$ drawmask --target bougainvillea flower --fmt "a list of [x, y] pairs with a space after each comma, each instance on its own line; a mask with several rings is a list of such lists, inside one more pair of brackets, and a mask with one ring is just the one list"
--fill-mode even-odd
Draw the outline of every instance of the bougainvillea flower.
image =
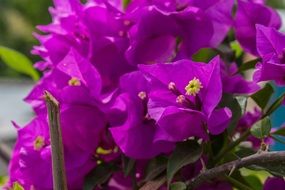
[[164, 140], [178, 142], [193, 136], [208, 139], [207, 128], [211, 134], [218, 134], [224, 131], [231, 117], [231, 111], [227, 108], [222, 108], [216, 109], [222, 95], [222, 86], [220, 68], [220, 58], [216, 57], [208, 64], [189, 61], [190, 60], [183, 60], [175, 62], [171, 64], [140, 65], [140, 70], [142, 70], [151, 81], [150, 91], [148, 95], [149, 99], [149, 104], [148, 102], [150, 116], [156, 120], [158, 125], [158, 130], [156, 134], [156, 140]]
[[[212, 39], [208, 43], [211, 47], [215, 47], [220, 44], [225, 37], [229, 29], [232, 24], [232, 9], [234, 2], [233, 0], [208, 0], [204, 1], [194, 0], [182, 0], [178, 1], [174, 0], [154, 0], [150, 1], [142, 0], [135, 0], [130, 2], [130, 3], [127, 7], [127, 13], [128, 13], [140, 7], [148, 6], [149, 7], [155, 6], [160, 10], [166, 13], [170, 13], [183, 11], [188, 9], [191, 7], [199, 8], [208, 18], [212, 24], [214, 29]], [[197, 26], [192, 25], [193, 30]]]
[[110, 91], [114, 89], [121, 75], [135, 69], [131, 65], [127, 64], [124, 54], [129, 45], [129, 40], [127, 34], [130, 26], [124, 18], [123, 16], [118, 16], [119, 12], [113, 7], [109, 7], [103, 4], [99, 5], [95, 3], [82, 8], [82, 4], [80, 9], [69, 14], [56, 17], [50, 25], [37, 27], [42, 31], [48, 35], [35, 35], [41, 43], [41, 46], [35, 47], [33, 53], [41, 56], [46, 62], [42, 62], [37, 63], [37, 67], [43, 69], [55, 67], [60, 62], [67, 56], [71, 49], [75, 50], [83, 57], [96, 67], [102, 78], [103, 86], [103, 91]]
[[[244, 49], [248, 52], [252, 54], [257, 56], [258, 54], [256, 46], [256, 29], [255, 25], [260, 24], [266, 26], [275, 27], [273, 28], [279, 29], [281, 26], [281, 21], [280, 17], [276, 11], [270, 8], [265, 5], [244, 0], [238, 0], [238, 7], [235, 20], [235, 29], [236, 37], [239, 42]], [[255, 14], [258, 13], [260, 14]]]
[[[81, 189], [85, 175], [96, 166], [97, 162], [96, 154], [101, 152], [97, 151], [101, 138], [100, 136], [106, 125], [103, 114], [96, 107], [79, 105], [71, 105], [61, 109], [61, 122], [65, 160], [67, 178], [69, 189]], [[13, 154], [13, 158], [9, 166], [10, 182], [11, 185], [16, 182], [29, 189], [31, 185], [36, 189], [52, 189], [51, 153], [48, 123], [46, 115], [41, 115], [23, 128], [18, 128], [18, 139]]]
[[213, 24], [214, 30], [212, 38], [210, 43], [211, 47], [215, 47], [219, 45], [224, 39], [233, 23], [232, 9], [234, 4], [234, 0], [203, 0], [205, 1], [197, 0], [189, 0], [190, 5], [193, 6], [198, 7], [203, 10], [204, 10], [207, 16], [209, 17]]
[[285, 85], [285, 44], [285, 35], [279, 32], [275, 29], [270, 27], [266, 27], [259, 25], [258, 24], [257, 29], [257, 44], [258, 52], [262, 58], [263, 59], [261, 64], [257, 65], [257, 69], [254, 76], [254, 79], [258, 81], [262, 81], [273, 80], [279, 85]]
[[118, 98], [119, 104], [124, 103], [125, 110], [121, 110], [127, 112], [127, 116], [123, 124], [109, 128], [116, 143], [125, 154], [130, 157], [140, 159], [150, 158], [164, 152], [169, 152], [173, 148], [174, 144], [167, 142], [162, 141], [160, 142], [154, 142], [154, 136], [157, 130], [157, 126], [155, 120], [150, 117], [148, 111], [147, 105], [148, 99], [148, 83], [141, 72], [137, 71], [137, 72], [130, 73], [121, 77], [120, 86], [122, 93]]
[[272, 188], [273, 186], [275, 190], [283, 190], [285, 186], [285, 182], [283, 178], [279, 177], [269, 177], [265, 182], [263, 190], [271, 190]]
[[153, 5], [151, 6], [147, 6], [140, 9], [136, 9], [135, 12], [129, 15], [131, 21], [135, 23], [130, 30], [130, 37], [131, 43], [126, 55], [131, 64], [152, 64], [158, 62], [168, 62], [178, 57], [185, 57], [190, 58], [192, 54], [196, 52], [200, 48], [209, 46], [209, 43], [212, 37], [213, 31], [213, 26], [210, 20], [203, 11], [195, 7], [187, 7], [181, 11], [169, 12], [163, 11]]
[[59, 63], [56, 68], [46, 74], [25, 99], [27, 102], [31, 103], [34, 108], [38, 113], [44, 106], [43, 95], [45, 90], [47, 90], [53, 94], [60, 103], [77, 103], [94, 104], [95, 100], [99, 101], [101, 93], [102, 85], [101, 78], [98, 72], [94, 66], [74, 50], [71, 50], [67, 56]]
[[222, 81], [223, 85], [223, 92], [233, 94], [248, 94], [256, 92], [259, 88], [260, 89], [259, 85], [257, 85], [255, 81], [249, 81], [245, 80], [243, 76], [241, 74], [237, 73], [238, 69], [236, 63], [226, 64], [222, 61], [221, 62]]

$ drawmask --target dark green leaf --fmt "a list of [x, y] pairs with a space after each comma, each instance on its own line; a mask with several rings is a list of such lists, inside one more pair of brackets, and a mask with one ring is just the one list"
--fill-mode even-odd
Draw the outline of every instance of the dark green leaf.
[[251, 97], [259, 106], [262, 110], [265, 108], [269, 101], [271, 97], [274, 92], [273, 86], [268, 83], [263, 87], [265, 88], [263, 88], [251, 96]]
[[254, 69], [256, 65], [260, 60], [261, 59], [253, 59], [255, 60], [251, 60], [247, 62], [242, 64], [239, 68], [237, 72], [237, 73], [241, 73], [250, 69]]
[[208, 62], [214, 57], [218, 54], [216, 51], [210, 48], [204, 48], [200, 49], [197, 53], [192, 56], [192, 58], [194, 61], [201, 62]]
[[231, 121], [227, 129], [229, 133], [229, 134], [233, 134], [234, 131], [242, 115], [242, 109], [237, 99], [232, 96], [233, 95], [228, 94], [224, 94], [221, 102], [219, 106], [220, 107], [228, 107], [232, 112], [232, 116]]
[[150, 161], [146, 169], [145, 173], [145, 177], [144, 181], [149, 181], [154, 179], [158, 176], [165, 170], [166, 170], [167, 164], [167, 158], [163, 156], [158, 156], [160, 157], [156, 157]]
[[266, 117], [256, 122], [252, 127], [250, 131], [252, 135], [256, 137], [256, 138], [260, 138], [261, 139], [266, 137], [270, 134], [271, 128], [271, 122], [269, 117]]
[[282, 127], [280, 128], [271, 134], [277, 135], [284, 136], [285, 136], [285, 127]]
[[253, 148], [240, 147], [239, 148], [235, 153], [239, 158], [241, 158], [252, 155], [256, 153], [257, 152], [252, 149]]
[[193, 141], [185, 141], [187, 142], [182, 142], [177, 144], [176, 148], [169, 158], [167, 165], [167, 178], [168, 186], [176, 173], [183, 167], [187, 165], [195, 162], [200, 158], [202, 153], [202, 149], [200, 145], [197, 142]]
[[224, 176], [227, 180], [229, 182], [235, 187], [241, 190], [253, 190], [250, 186], [231, 176], [224, 175]]
[[186, 190], [187, 188], [186, 184], [182, 182], [174, 182], [176, 183], [172, 183], [170, 186], [170, 190]]
[[32, 62], [24, 55], [14, 50], [1, 46], [0, 47], [0, 56], [4, 63], [12, 69], [20, 73], [26, 74], [27, 75], [31, 77], [35, 81], [39, 79], [39, 75], [37, 71], [33, 68]]
[[284, 93], [283, 95], [282, 95], [269, 107], [265, 113], [266, 116], [268, 116], [272, 114], [275, 110], [279, 108], [279, 106], [283, 103], [285, 95]]
[[267, 163], [263, 164], [253, 165], [247, 168], [254, 170], [264, 170], [276, 176], [284, 177], [285, 175], [285, 159], [284, 161], [275, 163]]
[[125, 176], [129, 176], [132, 171], [133, 171], [135, 164], [135, 160], [133, 159], [131, 159], [125, 156], [124, 155], [122, 159], [123, 165], [123, 171]]
[[99, 165], [86, 176], [84, 186], [84, 190], [93, 190], [94, 188], [103, 184], [110, 178], [113, 172], [118, 170], [118, 168], [116, 166], [108, 164], [103, 163]]

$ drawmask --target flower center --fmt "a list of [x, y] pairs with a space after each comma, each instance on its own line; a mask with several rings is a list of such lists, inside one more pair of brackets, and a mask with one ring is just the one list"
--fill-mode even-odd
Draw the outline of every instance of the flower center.
[[35, 150], [39, 151], [44, 145], [45, 144], [44, 141], [44, 137], [40, 136], [36, 136], [38, 137], [34, 140], [33, 146], [34, 144], [34, 150]]
[[80, 86], [81, 84], [80, 80], [78, 78], [74, 77], [73, 77], [68, 81], [68, 85], [71, 86]]
[[12, 190], [24, 190], [24, 188], [20, 183], [16, 182], [14, 182], [13, 185]]
[[186, 95], [189, 95], [196, 96], [200, 91], [203, 87], [201, 82], [200, 81], [200, 80], [195, 77], [190, 81], [189, 81], [188, 85], [185, 87], [186, 93]]

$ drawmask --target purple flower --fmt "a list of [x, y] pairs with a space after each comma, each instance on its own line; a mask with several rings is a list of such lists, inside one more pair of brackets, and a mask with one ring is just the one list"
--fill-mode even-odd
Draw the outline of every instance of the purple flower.
[[193, 0], [175, 1], [171, 0], [165, 1], [158, 0], [150, 1], [139, 0], [135, 1], [132, 1], [127, 8], [126, 15], [130, 20], [133, 25], [130, 31], [130, 37], [131, 43], [126, 55], [131, 64], [149, 64], [167, 62], [184, 58], [191, 58], [191, 56], [201, 48], [206, 47], [217, 47], [225, 37], [232, 23], [231, 9], [233, 6], [234, 1], [228, 0], [203, 1]]
[[[37, 63], [37, 67], [42, 70], [54, 68], [67, 56], [72, 49], [96, 67], [102, 78], [102, 85], [103, 91], [112, 91], [116, 87], [119, 77], [125, 73], [134, 70], [134, 67], [128, 64], [124, 54], [129, 45], [129, 40], [127, 35], [130, 25], [125, 23], [129, 22], [123, 18], [123, 14], [109, 4], [105, 4], [89, 3], [85, 5], [78, 4], [78, 1], [64, 1], [64, 3], [56, 0], [56, 7], [53, 11], [53, 22], [46, 26], [37, 27], [48, 35], [35, 35], [41, 43], [41, 46], [35, 47], [33, 53], [41, 56], [46, 61]], [[61, 11], [65, 6], [67, 7], [65, 11]], [[70, 11], [68, 7], [72, 7]]]
[[271, 190], [272, 188], [273, 186], [275, 190], [283, 190], [285, 187], [285, 182], [283, 178], [277, 177], [269, 177], [265, 182], [263, 190]]
[[260, 81], [274, 80], [278, 85], [285, 85], [285, 44], [284, 46], [285, 40], [285, 35], [279, 32], [275, 29], [270, 27], [265, 27], [257, 24], [257, 46], [259, 55], [262, 57], [262, 63], [258, 65], [254, 76], [254, 79], [259, 82]]
[[150, 117], [156, 119], [158, 127], [155, 140], [165, 140], [174, 142], [181, 141], [190, 137], [194, 136], [206, 139], [208, 138], [207, 130], [209, 130], [212, 135], [220, 134], [227, 126], [231, 117], [231, 111], [227, 108], [217, 108], [217, 106], [220, 101], [222, 94], [222, 86], [220, 68], [220, 58], [216, 57], [208, 64], [189, 61], [190, 60], [183, 60], [175, 62], [171, 64], [140, 65], [140, 70], [142, 70], [151, 81], [150, 91], [148, 95], [149, 99], [148, 105]]
[[[95, 107], [84, 105], [68, 105], [61, 108], [61, 122], [64, 150], [65, 162], [68, 185], [69, 189], [77, 189], [82, 187], [84, 178], [87, 173], [96, 166], [98, 160], [101, 162], [101, 156], [105, 147], [100, 147], [106, 124], [103, 113]], [[13, 158], [10, 163], [9, 169], [10, 179], [10, 186], [17, 182], [29, 190], [32, 185], [35, 189], [52, 189], [51, 153], [51, 148], [50, 144], [49, 131], [47, 123], [46, 114], [37, 116], [33, 121], [23, 128], [18, 128], [18, 138], [13, 153]], [[111, 151], [107, 154], [116, 154], [114, 147], [112, 147]]]
[[154, 142], [154, 137], [158, 127], [154, 119], [150, 117], [147, 106], [148, 100], [148, 93], [149, 91], [148, 82], [140, 71], [127, 74], [121, 77], [120, 83], [121, 93], [116, 102], [114, 108], [117, 107], [123, 112], [126, 112], [125, 119], [122, 123], [118, 124], [114, 124], [114, 127], [110, 128], [110, 130], [116, 143], [125, 154], [130, 157], [138, 159], [144, 159], [153, 157], [161, 153], [168, 152], [174, 147], [174, 144], [167, 142], [163, 141], [159, 142]]
[[223, 92], [233, 94], [248, 94], [256, 92], [260, 87], [257, 85], [255, 81], [246, 81], [242, 75], [237, 73], [238, 69], [235, 63], [227, 64], [222, 61], [221, 62], [222, 81], [223, 85]]
[[254, 55], [258, 55], [257, 49], [256, 46], [256, 30], [255, 26], [256, 24], [260, 24], [266, 26], [275, 27], [273, 28], [279, 29], [281, 26], [281, 20], [277, 12], [263, 4], [257, 3], [251, 1], [243, 0], [238, 0], [238, 7], [235, 20], [235, 29], [236, 37], [239, 42], [244, 49], [248, 52]]
[[192, 54], [199, 50], [199, 48], [210, 46], [208, 45], [212, 37], [213, 27], [211, 22], [203, 11], [195, 7], [186, 7], [181, 11], [163, 11], [154, 5], [149, 6], [144, 6], [141, 8], [137, 9], [128, 16], [131, 22], [135, 22], [130, 31], [130, 37], [131, 43], [126, 55], [126, 56], [131, 64], [152, 64], [158, 62], [167, 62], [179, 57], [185, 57], [190, 58]]
[[29, 103], [35, 108], [36, 112], [40, 112], [45, 111], [45, 105], [43, 99], [43, 95], [45, 90], [50, 91], [56, 98], [60, 103], [75, 103], [96, 104], [96, 100], [98, 101], [100, 99], [102, 86], [101, 78], [98, 72], [94, 66], [89, 62], [81, 56], [74, 50], [71, 50], [65, 58], [51, 71], [45, 74], [41, 80], [34, 88], [26, 98], [25, 100]]

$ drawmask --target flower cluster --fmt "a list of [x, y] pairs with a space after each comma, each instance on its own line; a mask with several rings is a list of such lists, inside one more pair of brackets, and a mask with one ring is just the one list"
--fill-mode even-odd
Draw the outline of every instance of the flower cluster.
[[[32, 51], [43, 59], [35, 65], [44, 75], [25, 99], [35, 110], [36, 116], [28, 125], [21, 127], [14, 124], [18, 131], [18, 137], [9, 169], [10, 179], [7, 185], [7, 189], [47, 190], [52, 189], [51, 148], [46, 107], [43, 96], [45, 90], [49, 91], [59, 101], [68, 189], [82, 189], [86, 175], [95, 168], [104, 163], [115, 163], [121, 166], [121, 155], [137, 160], [135, 177], [138, 181], [142, 178], [146, 161], [162, 154], [167, 155], [172, 153], [177, 143], [193, 139], [203, 143], [211, 142], [213, 138], [227, 132], [227, 128], [236, 120], [233, 108], [222, 103], [225, 96], [249, 95], [259, 90], [258, 81], [272, 80], [281, 85], [285, 85], [285, 36], [277, 31], [281, 24], [278, 14], [272, 9], [266, 6], [263, 1], [250, 0], [206, 0], [133, 0], [127, 3], [119, 0], [89, 0], [84, 4], [77, 0], [54, 0], [54, 7], [50, 9], [53, 21], [49, 25], [37, 27], [43, 33], [35, 35], [41, 44]], [[237, 63], [223, 54], [212, 56], [210, 61], [195, 61], [193, 57], [203, 49], [214, 49], [217, 53], [232, 37], [228, 34], [232, 28], [237, 41], [246, 52], [262, 58], [262, 62], [258, 64], [253, 81], [247, 81], [239, 71]], [[110, 189], [132, 189], [132, 179], [117, 171], [104, 184]], [[244, 115], [235, 133], [240, 133], [260, 118], [261, 111], [256, 111], [257, 116]], [[202, 185], [199, 189], [232, 189], [227, 182], [216, 181]], [[185, 175], [189, 179], [199, 172]], [[204, 162], [210, 159], [207, 155], [203, 155]], [[203, 168], [191, 165], [192, 168]]]

